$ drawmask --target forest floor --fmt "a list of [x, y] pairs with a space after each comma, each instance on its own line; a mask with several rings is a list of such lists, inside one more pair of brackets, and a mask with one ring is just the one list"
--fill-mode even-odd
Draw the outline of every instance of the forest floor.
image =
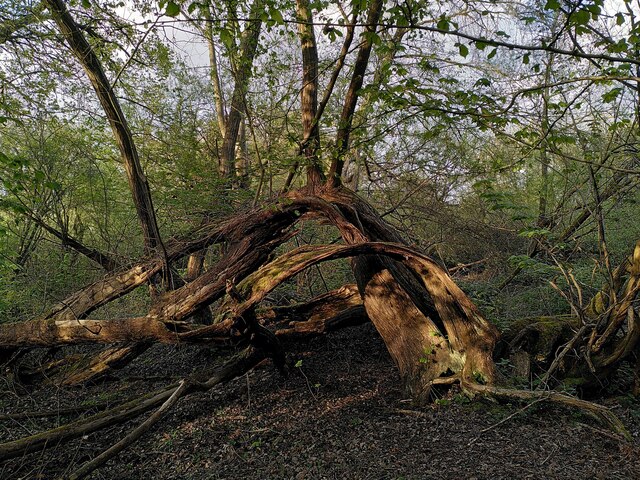
[[[500, 405], [483, 400], [470, 401], [453, 391], [432, 406], [418, 409], [403, 397], [398, 376], [383, 344], [370, 324], [288, 346], [293, 360], [299, 364], [285, 380], [268, 363], [216, 390], [184, 397], [151, 432], [89, 477], [95, 479], [530, 479], [640, 479], [640, 403], [624, 395], [603, 401], [621, 418], [634, 438], [632, 442], [622, 441], [600, 427], [594, 420], [580, 413], [537, 404], [523, 410], [522, 405]], [[0, 399], [0, 411], [54, 410], [82, 404], [113, 402], [151, 391], [207, 365], [212, 353], [205, 349], [155, 346], [112, 379], [89, 387], [64, 389], [42, 388], [20, 396], [3, 384]], [[41, 453], [36, 453], [0, 464], [0, 479], [62, 479], [79, 466], [120, 439], [133, 427], [131, 423], [114, 427]], [[6, 441], [76, 419], [76, 415], [38, 419], [4, 420], [0, 423], [0, 441]]]

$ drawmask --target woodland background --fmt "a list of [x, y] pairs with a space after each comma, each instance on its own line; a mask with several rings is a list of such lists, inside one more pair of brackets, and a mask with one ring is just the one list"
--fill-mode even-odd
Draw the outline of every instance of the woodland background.
[[[313, 205], [271, 248], [269, 259], [321, 245], [343, 245], [354, 227], [369, 241], [396, 241], [372, 236], [360, 222], [361, 205], [356, 203], [354, 219], [348, 216], [348, 200], [332, 197], [333, 187], [356, 192], [412, 250], [427, 255], [455, 281], [503, 336], [493, 355], [500, 375], [514, 391], [533, 392], [528, 405], [550, 388], [572, 398], [624, 398], [631, 410], [617, 411], [628, 431], [617, 430], [631, 450], [640, 388], [636, 300], [640, 236], [638, 187], [640, 166], [640, 2], [631, 0], [469, 1], [204, 1], [8, 1], [0, 5], [0, 321], [8, 333], [13, 323], [49, 319], [53, 310], [87, 286], [153, 258], [164, 258], [163, 274], [123, 295], [87, 309], [81, 316], [107, 320], [143, 318], [183, 285], [195, 281], [235, 254], [233, 239], [173, 259], [171, 238], [187, 244], [212, 225], [250, 217], [250, 212], [295, 209], [298, 191], [339, 206], [350, 227]], [[73, 355], [95, 356], [87, 346], [18, 353], [3, 339], [7, 394], [0, 406], [8, 413], [24, 408], [24, 394], [40, 399], [54, 385], [75, 383], [63, 403], [100, 391], [122, 368], [139, 370], [146, 357], [150, 374], [178, 378], [186, 374], [155, 347], [88, 377], [58, 368]], [[279, 284], [262, 299], [270, 315], [362, 280], [353, 262], [343, 258], [316, 264]], [[207, 299], [189, 320], [207, 325], [233, 301], [242, 303], [248, 272], [227, 278], [226, 297]], [[346, 342], [333, 356], [321, 348], [327, 363], [373, 351], [385, 354], [379, 339], [373, 327], [338, 334]], [[295, 343], [289, 367], [314, 400], [323, 388], [307, 378], [305, 348]], [[62, 26], [67, 14], [92, 53], [80, 55]], [[378, 359], [369, 382], [380, 384], [394, 369]], [[68, 472], [75, 460], [43, 460], [39, 468]], [[102, 99], [89, 79], [99, 65], [108, 84]], [[263, 446], [253, 437], [244, 445], [249, 458], [257, 457]], [[367, 476], [339, 463], [332, 475]], [[202, 355], [202, 349], [175, 348], [169, 356]], [[619, 464], [621, 478], [636, 470], [637, 460]], [[24, 475], [29, 463], [13, 461], [6, 469]], [[427, 391], [443, 405], [458, 393], [436, 393]], [[6, 442], [52, 425], [7, 434]], [[616, 360], [599, 364], [596, 356], [602, 348]], [[327, 475], [327, 466], [303, 470], [308, 475]], [[432, 351], [425, 348], [419, 363], [428, 364]], [[260, 475], [289, 476], [285, 470]], [[352, 376], [345, 382], [359, 392]], [[407, 370], [399, 364], [405, 387]]]

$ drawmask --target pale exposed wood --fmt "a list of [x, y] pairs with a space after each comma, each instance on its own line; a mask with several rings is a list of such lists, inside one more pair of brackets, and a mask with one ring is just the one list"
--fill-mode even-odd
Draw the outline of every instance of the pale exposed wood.
[[270, 326], [274, 327], [277, 336], [282, 337], [293, 338], [314, 335], [321, 335], [343, 327], [356, 325], [369, 321], [356, 285], [349, 284], [314, 298], [310, 302], [280, 307], [275, 307], [258, 311], [259, 318]]

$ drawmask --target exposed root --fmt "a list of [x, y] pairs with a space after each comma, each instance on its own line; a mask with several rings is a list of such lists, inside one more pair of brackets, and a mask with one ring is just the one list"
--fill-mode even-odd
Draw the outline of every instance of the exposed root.
[[504, 400], [532, 402], [545, 401], [560, 405], [578, 409], [587, 413], [596, 419], [602, 424], [612, 431], [623, 436], [626, 440], [631, 440], [631, 435], [619, 419], [606, 407], [587, 401], [553, 391], [537, 392], [504, 388], [463, 381], [461, 384], [463, 390], [471, 394], [480, 394], [489, 397]]

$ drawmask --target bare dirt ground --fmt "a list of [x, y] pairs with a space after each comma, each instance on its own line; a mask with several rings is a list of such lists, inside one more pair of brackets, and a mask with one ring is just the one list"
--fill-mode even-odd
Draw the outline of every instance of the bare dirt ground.
[[[521, 405], [499, 405], [483, 400], [470, 401], [452, 391], [431, 407], [419, 409], [403, 398], [397, 373], [379, 337], [371, 325], [364, 325], [288, 347], [293, 361], [298, 363], [290, 377], [284, 380], [269, 364], [210, 392], [197, 393], [182, 399], [153, 430], [90, 477], [96, 479], [534, 479], [640, 479], [640, 402], [624, 396], [604, 400], [632, 432], [633, 442], [622, 441], [605, 431], [589, 417], [576, 412], [552, 408], [539, 403], [523, 410]], [[2, 385], [0, 409], [6, 414], [27, 410], [58, 410], [72, 406], [112, 403], [159, 388], [210, 363], [211, 353], [205, 349], [156, 346], [108, 381], [90, 387], [66, 389], [39, 389], [22, 395], [6, 384]], [[51, 449], [0, 464], [0, 478], [4, 480], [23, 478], [44, 479], [64, 478], [77, 467], [117, 441], [142, 420], [138, 419]], [[77, 419], [77, 415], [61, 415], [45, 419], [1, 420], [0, 441], [6, 441]]]

